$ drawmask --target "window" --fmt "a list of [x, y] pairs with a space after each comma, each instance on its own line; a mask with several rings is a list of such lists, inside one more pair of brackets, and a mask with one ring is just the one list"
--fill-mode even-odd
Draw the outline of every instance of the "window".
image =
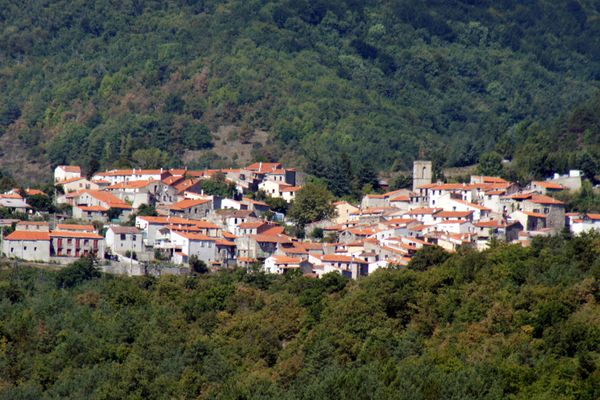
[[126, 241], [126, 234], [120, 234], [120, 240], [124, 241], [125, 239]]

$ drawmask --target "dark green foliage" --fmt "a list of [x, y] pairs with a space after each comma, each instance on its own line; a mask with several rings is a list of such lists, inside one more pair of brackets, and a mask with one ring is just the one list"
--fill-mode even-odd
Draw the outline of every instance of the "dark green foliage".
[[135, 224], [135, 220], [137, 216], [157, 216], [158, 214], [155, 207], [151, 205], [145, 204], [141, 204], [138, 208], [136, 212], [131, 214], [130, 215], [127, 222], [127, 225], [132, 226], [136, 225]]
[[[101, 279], [90, 279], [95, 273], [78, 273], [59, 289], [54, 283], [75, 267], [56, 272], [20, 267], [0, 270], [0, 398], [142, 398], [413, 399], [525, 399], [565, 398], [597, 400], [600, 390], [600, 327], [599, 316], [600, 236], [592, 234], [573, 237], [535, 238], [530, 248], [501, 244], [481, 253], [465, 250], [439, 258], [446, 260], [424, 270], [380, 270], [356, 283], [334, 272], [317, 279], [290, 274], [277, 276], [241, 269], [191, 277], [129, 278], [105, 276]], [[78, 270], [89, 271], [90, 261], [77, 261]]]
[[122, 214], [123, 210], [124, 209], [116, 208], [112, 208], [112, 207], [107, 210], [107, 216], [110, 222], [111, 221], [116, 220], [120, 218]]
[[289, 217], [298, 227], [303, 228], [306, 224], [317, 221], [333, 217], [335, 213], [335, 209], [333, 206], [333, 196], [324, 185], [317, 183], [307, 183], [301, 190], [297, 192], [295, 199], [290, 208]]
[[223, 173], [217, 173], [209, 179], [203, 180], [201, 182], [201, 187], [205, 194], [219, 196], [225, 198], [232, 198], [236, 196], [237, 190], [235, 184], [231, 182], [226, 181]]
[[502, 175], [503, 170], [502, 165], [502, 157], [499, 153], [495, 152], [489, 152], [481, 155], [479, 161], [478, 170], [477, 172], [482, 175], [489, 176], [498, 176]]
[[428, 269], [433, 266], [442, 264], [450, 255], [442, 248], [438, 246], [426, 246], [420, 250], [413, 256], [408, 265], [408, 268], [419, 271], [424, 271]]
[[17, 182], [9, 175], [0, 170], [0, 192], [4, 193], [5, 192], [14, 188], [17, 186]]
[[526, 122], [519, 125], [509, 140], [513, 143], [514, 150], [513, 164], [511, 168], [522, 181], [535, 178], [545, 178], [555, 172], [567, 173], [571, 169], [578, 169], [582, 171], [587, 179], [595, 183], [600, 163], [600, 91], [588, 100], [578, 105], [568, 112], [555, 119], [543, 124]]
[[204, 274], [209, 272], [209, 270], [205, 262], [197, 258], [197, 256], [191, 256], [189, 260], [190, 269], [194, 272], [200, 274]]
[[286, 213], [288, 209], [289, 204], [282, 198], [275, 198], [267, 196], [264, 200], [274, 212]]
[[[599, 10], [594, 2], [541, 0], [533, 1], [353, 1], [225, 0], [147, 2], [138, 0], [117, 2], [60, 0], [49, 3], [29, 2], [3, 4], [0, 18], [6, 26], [0, 35], [0, 86], [4, 95], [0, 102], [0, 136], [7, 136], [34, 158], [57, 163], [74, 162], [89, 170], [119, 165], [136, 164], [132, 156], [140, 149], [159, 149], [178, 162], [186, 150], [210, 149], [218, 126], [236, 124], [241, 142], [248, 142], [256, 129], [269, 131], [271, 139], [264, 145], [257, 143], [256, 158], [290, 160], [289, 155], [312, 174], [327, 180], [334, 195], [357, 194], [372, 179], [360, 172], [363, 168], [407, 170], [415, 156], [433, 157], [442, 150], [446, 166], [476, 163], [480, 154], [494, 149], [509, 157], [517, 125], [524, 121], [545, 120], [590, 97], [600, 80]], [[587, 108], [578, 112], [573, 127], [580, 130], [593, 114]], [[207, 156], [197, 164], [205, 166], [212, 162]], [[353, 168], [346, 169], [345, 154]]]
[[34, 210], [39, 211], [51, 211], [51, 213], [55, 209], [53, 205], [52, 200], [49, 196], [40, 194], [34, 194], [36, 195], [26, 196], [27, 205], [28, 203]]
[[96, 265], [96, 260], [92, 256], [88, 257], [84, 257], [78, 260], [66, 267], [56, 274], [56, 286], [59, 288], [71, 288], [85, 281], [95, 278], [100, 277], [100, 273]]

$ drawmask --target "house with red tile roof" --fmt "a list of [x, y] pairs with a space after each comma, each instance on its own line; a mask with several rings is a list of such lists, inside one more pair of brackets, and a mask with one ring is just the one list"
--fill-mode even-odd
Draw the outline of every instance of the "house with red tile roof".
[[329, 254], [323, 256], [321, 260], [323, 267], [323, 273], [336, 272], [353, 279], [358, 279], [359, 277], [368, 275], [369, 263], [361, 258], [348, 255]]
[[109, 210], [115, 210], [119, 215], [119, 220], [126, 220], [133, 211], [133, 207], [125, 201], [108, 192], [91, 190], [87, 190], [79, 193], [74, 199], [73, 217], [81, 220], [92, 221], [97, 220], [107, 222], [109, 217]]
[[566, 188], [561, 184], [557, 182], [547, 181], [532, 181], [530, 186], [532, 191], [544, 195], [551, 195], [565, 190]]
[[170, 172], [164, 169], [137, 169], [118, 169], [97, 173], [92, 177], [92, 181], [102, 180], [107, 181], [112, 185], [119, 183], [131, 181], [141, 181], [148, 180], [161, 181], [171, 175]]
[[2, 253], [5, 257], [14, 258], [30, 261], [37, 261], [46, 262], [50, 261], [50, 233], [47, 231], [16, 230], [3, 239]]
[[210, 210], [213, 209], [213, 202], [209, 199], [204, 198], [200, 199], [185, 199], [175, 203], [160, 208], [165, 210], [169, 216], [193, 219], [202, 219], [206, 218]]
[[312, 265], [307, 258], [297, 257], [293, 257], [285, 255], [273, 255], [265, 259], [264, 264], [264, 268], [265, 272], [275, 274], [284, 274], [290, 271], [299, 271], [304, 274], [312, 273]]
[[51, 242], [50, 253], [52, 257], [56, 257], [77, 258], [90, 255], [98, 257], [103, 257], [105, 248], [105, 244], [104, 237], [96, 233], [80, 231], [51, 231], [50, 236]]
[[79, 166], [61, 165], [55, 168], [54, 173], [54, 182], [56, 183], [65, 181], [72, 178], [80, 178], [82, 173], [81, 174], [81, 169]]
[[84, 177], [73, 177], [75, 178], [70, 178], [63, 181], [57, 182], [55, 185], [63, 188], [64, 193], [67, 193], [84, 190], [100, 190], [102, 186], [106, 186], [107, 185], [102, 185], [97, 182], [93, 182]]
[[236, 252], [236, 244], [232, 241], [226, 239], [213, 237], [198, 233], [171, 230], [170, 242], [173, 246], [173, 261], [176, 263], [188, 263], [190, 257], [194, 256], [205, 263], [209, 266], [227, 266], [235, 260]]

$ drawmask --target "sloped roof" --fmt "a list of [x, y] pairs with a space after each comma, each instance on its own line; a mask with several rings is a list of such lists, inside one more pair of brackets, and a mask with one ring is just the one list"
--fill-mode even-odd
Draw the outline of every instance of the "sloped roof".
[[186, 199], [179, 202], [173, 204], [167, 207], [171, 210], [184, 210], [200, 205], [205, 204], [210, 202], [210, 200], [204, 199]]
[[34, 231], [21, 231], [17, 230], [5, 237], [5, 240], [12, 241], [50, 241], [50, 232]]

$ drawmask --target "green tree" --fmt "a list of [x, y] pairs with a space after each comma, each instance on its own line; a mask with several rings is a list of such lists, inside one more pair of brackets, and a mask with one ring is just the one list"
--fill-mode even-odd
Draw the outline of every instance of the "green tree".
[[265, 201], [274, 212], [286, 213], [288, 209], [289, 205], [283, 198], [275, 198], [267, 196], [266, 200]]
[[219, 172], [214, 174], [211, 178], [201, 181], [201, 187], [204, 192], [209, 195], [215, 195], [223, 197], [232, 198], [237, 195], [237, 190], [235, 184], [232, 182], [226, 181], [224, 173]]
[[59, 288], [71, 288], [85, 281], [100, 277], [101, 274], [97, 267], [97, 260], [92, 256], [86, 256], [74, 262], [57, 273], [56, 278], [56, 286]]
[[479, 174], [487, 176], [497, 176], [501, 175], [503, 171], [502, 160], [502, 156], [495, 152], [489, 152], [481, 155], [478, 166], [477, 170]]
[[197, 256], [194, 255], [190, 256], [189, 261], [190, 268], [194, 273], [201, 274], [205, 274], [209, 272], [209, 270], [205, 262], [201, 260], [200, 260]]
[[333, 217], [336, 213], [333, 204], [334, 197], [324, 185], [316, 183], [307, 183], [301, 190], [297, 192], [296, 197], [290, 208], [288, 216], [297, 226], [302, 227], [309, 223]]
[[158, 168], [165, 167], [169, 161], [169, 157], [168, 153], [164, 151], [157, 148], [149, 148], [147, 149], [140, 149], [133, 152], [132, 157], [135, 166], [139, 168], [146, 169], [154, 169]]
[[449, 258], [449, 254], [442, 248], [436, 245], [432, 246], [425, 246], [421, 249], [415, 253], [415, 254], [411, 259], [408, 264], [408, 268], [414, 270], [420, 271], [424, 271], [434, 266], [438, 266], [440, 265]]

